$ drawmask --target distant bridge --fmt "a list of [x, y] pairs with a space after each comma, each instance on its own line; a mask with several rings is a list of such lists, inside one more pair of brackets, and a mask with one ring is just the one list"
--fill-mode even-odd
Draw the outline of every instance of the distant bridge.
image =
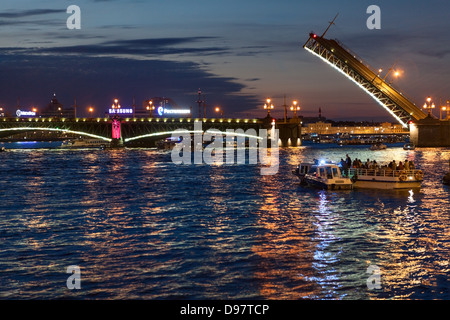
[[328, 64], [340, 72], [357, 85], [374, 99], [396, 119], [403, 127], [408, 128], [408, 124], [409, 120], [420, 120], [428, 117], [425, 113], [401, 93], [381, 78], [378, 73], [374, 72], [353, 54], [344, 48], [335, 40], [329, 40], [315, 34], [311, 33], [309, 38], [303, 47], [311, 53], [320, 58]]

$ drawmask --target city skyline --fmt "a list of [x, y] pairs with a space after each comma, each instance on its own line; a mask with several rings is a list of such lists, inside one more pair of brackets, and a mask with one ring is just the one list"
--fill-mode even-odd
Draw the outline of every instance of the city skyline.
[[[356, 86], [301, 48], [311, 31], [321, 34], [335, 15], [339, 13], [336, 24], [330, 28], [327, 37], [338, 39], [374, 68], [382, 68], [385, 72], [394, 65], [401, 75], [392, 80], [394, 85], [420, 107], [428, 96], [432, 96], [436, 105], [449, 99], [450, 92], [445, 78], [450, 66], [445, 60], [450, 48], [446, 41], [450, 33], [445, 15], [449, 5], [443, 1], [420, 2], [398, 1], [394, 4], [385, 1], [371, 2], [329, 1], [293, 3], [289, 1], [255, 1], [216, 3], [205, 1], [174, 1], [168, 2], [120, 1], [41, 1], [38, 6], [32, 1], [2, 1], [0, 17], [2, 44], [0, 48], [0, 68], [3, 76], [0, 81], [0, 104], [12, 112], [15, 108], [18, 96], [23, 107], [39, 106], [44, 109], [54, 92], [64, 106], [72, 106], [76, 97], [81, 112], [93, 105], [97, 114], [101, 116], [116, 97], [125, 105], [131, 106], [134, 97], [138, 108], [143, 101], [155, 96], [171, 97], [182, 107], [192, 107], [195, 116], [198, 87], [202, 89], [211, 113], [219, 105], [227, 117], [265, 117], [263, 106], [266, 98], [270, 96], [275, 106], [272, 115], [282, 118], [284, 113], [284, 95], [288, 104], [297, 99], [302, 109], [299, 114], [308, 117], [316, 116], [320, 107], [324, 116], [331, 119], [394, 121], [392, 117]], [[376, 3], [381, 9], [381, 30], [369, 30], [366, 25], [367, 7]], [[68, 30], [66, 7], [76, 3], [81, 9], [81, 30]]]

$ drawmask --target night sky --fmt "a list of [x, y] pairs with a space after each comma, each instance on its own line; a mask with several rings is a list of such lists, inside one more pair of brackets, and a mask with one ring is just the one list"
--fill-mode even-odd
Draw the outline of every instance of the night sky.
[[[326, 37], [338, 39], [375, 69], [382, 68], [387, 71], [393, 64], [400, 75], [392, 84], [421, 107], [427, 96], [432, 96], [436, 103], [450, 99], [450, 4], [447, 0], [415, 1], [336, 1], [210, 0], [110, 0], [81, 0], [61, 1], [1, 0], [0, 7], [0, 105], [14, 113], [18, 96], [23, 109], [42, 108], [49, 103], [54, 93], [64, 106], [72, 106], [76, 97], [79, 117], [86, 113], [89, 105], [94, 106], [97, 115], [101, 116], [117, 96], [123, 106], [131, 106], [134, 97], [139, 108], [143, 100], [153, 97], [171, 97], [182, 107], [197, 109], [196, 102], [198, 87], [204, 92], [211, 115], [214, 106], [222, 106], [225, 117], [264, 117], [266, 113], [262, 107], [266, 98], [271, 97], [275, 105], [274, 114], [283, 118], [283, 96], [289, 105], [293, 99], [299, 100], [303, 116], [317, 116], [319, 107], [325, 117], [336, 120], [396, 121], [350, 81], [302, 48], [312, 30], [321, 35], [335, 15], [340, 14]], [[368, 6], [373, 4], [381, 7], [381, 30], [369, 30], [366, 25]], [[68, 5], [78, 5], [81, 10], [81, 30], [69, 30], [66, 25]]]

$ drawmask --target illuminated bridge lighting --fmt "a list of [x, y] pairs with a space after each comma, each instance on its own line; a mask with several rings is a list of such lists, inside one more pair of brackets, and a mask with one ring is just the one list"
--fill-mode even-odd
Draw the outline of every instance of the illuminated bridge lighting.
[[20, 127], [16, 128], [12, 128], [0, 129], [0, 132], [19, 131], [48, 131], [59, 132], [63, 132], [80, 135], [103, 140], [109, 142], [113, 141], [112, 140], [112, 139], [93, 134], [84, 132], [65, 129], [51, 128], [31, 127]]
[[[153, 133], [124, 139], [124, 142], [129, 142], [135, 140], [146, 138], [161, 136], [165, 135], [178, 134], [192, 133], [195, 134], [203, 134], [204, 132], [200, 130], [179, 130], [175, 131], [172, 131]], [[214, 133], [226, 135], [237, 136], [249, 138], [255, 138], [259, 140], [262, 140], [263, 138], [253, 135], [251, 135], [243, 133], [229, 132], [225, 132], [217, 130], [215, 130], [210, 132], [210, 133]]]
[[179, 131], [174, 131], [160, 132], [142, 135], [124, 139], [124, 142], [127, 142], [139, 139], [161, 136], [165, 135], [174, 134], [193, 133], [203, 133], [203, 131], [193, 130], [177, 130]]
[[381, 106], [391, 114], [403, 127], [408, 128], [408, 125], [397, 116], [392, 110], [376, 97], [373, 93], [369, 91], [362, 85], [338, 67], [325, 58], [315, 52], [309, 48], [305, 46], [304, 48], [308, 51], [314, 55], [318, 57], [325, 62], [338, 71], [354, 83], [370, 96]]

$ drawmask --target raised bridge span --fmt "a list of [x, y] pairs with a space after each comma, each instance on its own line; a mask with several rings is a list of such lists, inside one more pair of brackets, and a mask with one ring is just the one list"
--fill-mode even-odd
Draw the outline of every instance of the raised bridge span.
[[363, 61], [346, 49], [336, 40], [326, 39], [311, 32], [308, 40], [303, 47], [308, 51], [322, 60], [337, 70], [345, 76], [373, 98], [380, 105], [392, 115], [403, 127], [408, 128], [408, 122], [411, 120], [421, 120], [426, 118], [427, 114], [425, 113], [405, 96], [379, 76], [377, 72], [370, 69]]

